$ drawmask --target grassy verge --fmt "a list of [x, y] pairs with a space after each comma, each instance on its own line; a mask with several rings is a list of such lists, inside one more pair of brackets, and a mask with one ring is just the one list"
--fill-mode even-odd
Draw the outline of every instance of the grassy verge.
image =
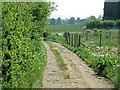
[[59, 50], [54, 49], [52, 45], [51, 44], [50, 42], [49, 45], [51, 49], [55, 56], [55, 58], [57, 62], [57, 64], [62, 71], [68, 70], [67, 69], [67, 65], [65, 64], [63, 59], [58, 51]]
[[0, 90], [2, 87], [2, 81], [1, 83], [2, 79], [2, 50], [0, 48]]
[[63, 59], [60, 54], [57, 50], [54, 49], [52, 50], [54, 54], [57, 61], [59, 67], [62, 71], [67, 70], [67, 65], [65, 64]]
[[41, 45], [42, 52], [41, 50], [42, 53], [39, 52], [39, 54], [38, 52], [36, 58], [37, 62], [34, 62], [33, 65], [35, 69], [33, 73], [37, 75], [34, 75], [33, 80], [36, 80], [36, 83], [35, 81], [32, 87], [34, 88], [38, 88], [43, 87], [43, 82], [42, 84], [43, 78], [43, 74], [46, 64], [46, 60], [47, 56], [46, 58], [47, 54], [46, 56], [46, 50], [43, 44], [41, 42], [40, 46]]

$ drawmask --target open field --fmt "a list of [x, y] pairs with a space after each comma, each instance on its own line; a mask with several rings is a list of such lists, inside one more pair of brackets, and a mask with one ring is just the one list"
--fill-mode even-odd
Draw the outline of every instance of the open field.
[[[97, 45], [99, 45], [100, 31], [102, 31], [102, 45], [105, 46], [116, 46], [118, 43], [118, 30], [116, 29], [109, 29], [111, 30], [103, 29], [99, 29], [99, 30], [97, 29], [93, 30], [95, 29], [91, 30], [85, 29], [81, 29], [79, 25], [48, 25], [46, 29], [50, 32], [54, 34], [58, 34], [62, 36], [64, 33], [64, 32], [77, 33], [81, 35], [81, 38], [82, 42], [87, 44], [88, 45], [91, 43]], [[88, 39], [86, 41], [86, 35]]]
[[52, 32], [57, 33], [70, 32], [80, 32], [80, 26], [78, 25], [49, 25], [45, 28], [49, 31]]

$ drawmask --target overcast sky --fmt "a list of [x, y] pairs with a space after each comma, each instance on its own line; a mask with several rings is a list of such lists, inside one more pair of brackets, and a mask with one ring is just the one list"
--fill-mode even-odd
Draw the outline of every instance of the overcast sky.
[[104, 1], [105, 0], [47, 0], [50, 1], [54, 1], [56, 4], [57, 6], [58, 4], [57, 11], [52, 12], [51, 16], [49, 17], [51, 18], [55, 18], [59, 17], [64, 18], [76, 17], [80, 17], [82, 19], [93, 15], [97, 17], [100, 17], [98, 16], [103, 15]]

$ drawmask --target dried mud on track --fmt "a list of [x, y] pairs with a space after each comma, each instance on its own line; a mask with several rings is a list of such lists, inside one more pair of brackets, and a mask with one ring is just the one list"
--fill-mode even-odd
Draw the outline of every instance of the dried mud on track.
[[[87, 66], [85, 62], [80, 59], [79, 57], [69, 50], [61, 45], [62, 44], [51, 42], [50, 43], [50, 44], [47, 43], [49, 42], [44, 42], [45, 48], [46, 46], [47, 54], [47, 63], [44, 73], [43, 84], [43, 88], [113, 88], [113, 85], [109, 83], [108, 82], [105, 78], [100, 77], [96, 76], [92, 69]], [[57, 63], [55, 57], [55, 56], [50, 48], [50, 46], [49, 45], [52, 45], [52, 49], [55, 49], [59, 51], [61, 56], [63, 59], [65, 64], [67, 64], [68, 69], [65, 71], [61, 71], [57, 65]]]

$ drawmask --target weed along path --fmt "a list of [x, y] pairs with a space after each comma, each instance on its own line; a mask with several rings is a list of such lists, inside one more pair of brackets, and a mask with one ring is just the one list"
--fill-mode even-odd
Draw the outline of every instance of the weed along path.
[[[112, 86], [108, 81], [103, 78], [96, 76], [92, 69], [87, 66], [84, 61], [83, 61], [72, 52], [67, 49], [60, 44], [59, 43], [49, 42], [44, 42], [47, 52], [47, 63], [46, 68], [44, 72], [43, 83], [43, 87], [46, 88], [113, 88], [113, 84]], [[56, 53], [58, 54], [55, 54]]]
[[60, 83], [63, 83], [62, 76], [62, 72], [57, 65], [57, 63], [55, 57], [55, 56], [51, 50], [47, 43], [44, 43], [47, 51], [47, 63], [46, 68], [44, 73], [43, 82], [43, 86], [46, 88], [60, 88], [65, 86], [62, 85], [65, 85]]

